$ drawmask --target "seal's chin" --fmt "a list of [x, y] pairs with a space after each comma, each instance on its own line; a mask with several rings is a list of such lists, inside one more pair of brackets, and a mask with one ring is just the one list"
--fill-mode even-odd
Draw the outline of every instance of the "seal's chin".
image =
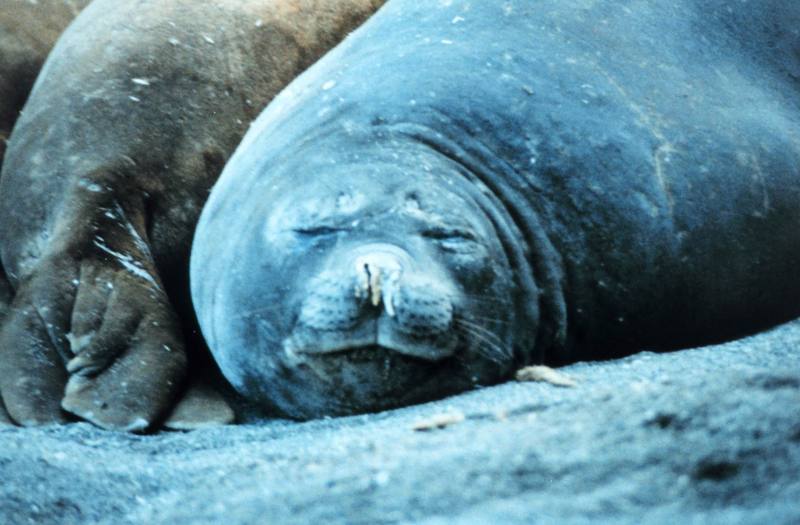
[[[286, 385], [291, 391], [287, 404], [277, 407], [291, 417], [306, 419], [323, 415], [337, 416], [384, 410], [441, 397], [444, 385], [457, 379], [454, 373], [455, 358], [443, 357], [435, 361], [407, 354], [377, 344], [368, 346], [297, 352], [287, 363], [292, 371], [292, 386]], [[453, 392], [464, 389], [464, 385], [454, 386]], [[451, 389], [445, 388], [445, 395]]]

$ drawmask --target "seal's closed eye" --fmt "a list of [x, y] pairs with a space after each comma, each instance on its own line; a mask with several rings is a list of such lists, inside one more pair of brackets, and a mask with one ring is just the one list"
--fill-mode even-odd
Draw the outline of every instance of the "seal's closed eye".
[[459, 241], [473, 241], [477, 240], [475, 233], [469, 229], [440, 226], [435, 226], [423, 230], [421, 234], [424, 237], [436, 240]]
[[296, 234], [309, 237], [328, 236], [346, 231], [346, 228], [326, 225], [314, 225], [316, 226], [293, 228], [292, 231]]

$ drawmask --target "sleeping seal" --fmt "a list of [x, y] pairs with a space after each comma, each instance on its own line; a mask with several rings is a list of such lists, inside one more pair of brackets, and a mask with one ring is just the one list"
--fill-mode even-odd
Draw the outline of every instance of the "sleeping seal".
[[667, 350], [739, 337], [800, 315], [800, 4], [776, 0], [731, 4], [722, 0], [634, 2], [563, 0], [483, 2], [390, 0], [377, 14], [289, 86], [259, 117], [226, 167], [203, 210], [193, 243], [191, 263], [192, 296], [201, 328], [225, 376], [243, 394], [299, 418], [370, 411], [416, 402], [505, 379], [521, 364], [613, 357], [645, 349]]
[[[134, 2], [98, 0], [87, 7], [64, 34], [47, 61], [10, 139], [0, 185], [0, 256], [16, 294], [0, 332], [0, 394], [11, 418], [24, 425], [65, 420], [62, 409], [106, 428], [142, 431], [166, 415], [184, 387], [188, 354], [181, 329], [190, 331], [192, 320], [188, 289], [188, 255], [192, 232], [207, 193], [250, 122], [281, 88], [318, 58], [381, 4], [380, 0], [145, 0]], [[212, 403], [212, 414], [195, 412], [209, 407], [204, 394], [181, 405], [179, 427], [201, 424], [204, 417], [225, 419], [227, 413]]]

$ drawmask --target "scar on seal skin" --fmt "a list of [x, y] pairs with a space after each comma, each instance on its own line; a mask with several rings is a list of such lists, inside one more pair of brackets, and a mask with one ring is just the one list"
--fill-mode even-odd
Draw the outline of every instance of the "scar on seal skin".
[[175, 428], [193, 428], [209, 422], [229, 422], [233, 412], [205, 381], [214, 369], [195, 334], [188, 289], [188, 253], [193, 229], [210, 188], [251, 121], [278, 91], [365, 19], [383, 2], [376, 0], [226, 0], [211, 2], [195, 0], [95, 0], [75, 20], [52, 51], [14, 129], [8, 145], [0, 185], [0, 255], [15, 296], [0, 330], [0, 394], [11, 418], [20, 425], [32, 425], [66, 421], [68, 413], [109, 429], [143, 431], [163, 421]]

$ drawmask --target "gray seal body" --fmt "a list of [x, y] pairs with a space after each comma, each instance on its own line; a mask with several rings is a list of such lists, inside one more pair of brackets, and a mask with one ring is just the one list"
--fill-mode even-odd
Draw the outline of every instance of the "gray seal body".
[[739, 337], [800, 315], [800, 35], [800, 6], [776, 1], [737, 4], [708, 0], [621, 3], [610, 1], [419, 2], [392, 0], [362, 27], [294, 82], [260, 116], [225, 169], [203, 211], [194, 240], [191, 267], [193, 301], [204, 334], [224, 374], [241, 392], [298, 418], [376, 410], [427, 399], [502, 380], [521, 364], [615, 357], [644, 349], [667, 350]]

